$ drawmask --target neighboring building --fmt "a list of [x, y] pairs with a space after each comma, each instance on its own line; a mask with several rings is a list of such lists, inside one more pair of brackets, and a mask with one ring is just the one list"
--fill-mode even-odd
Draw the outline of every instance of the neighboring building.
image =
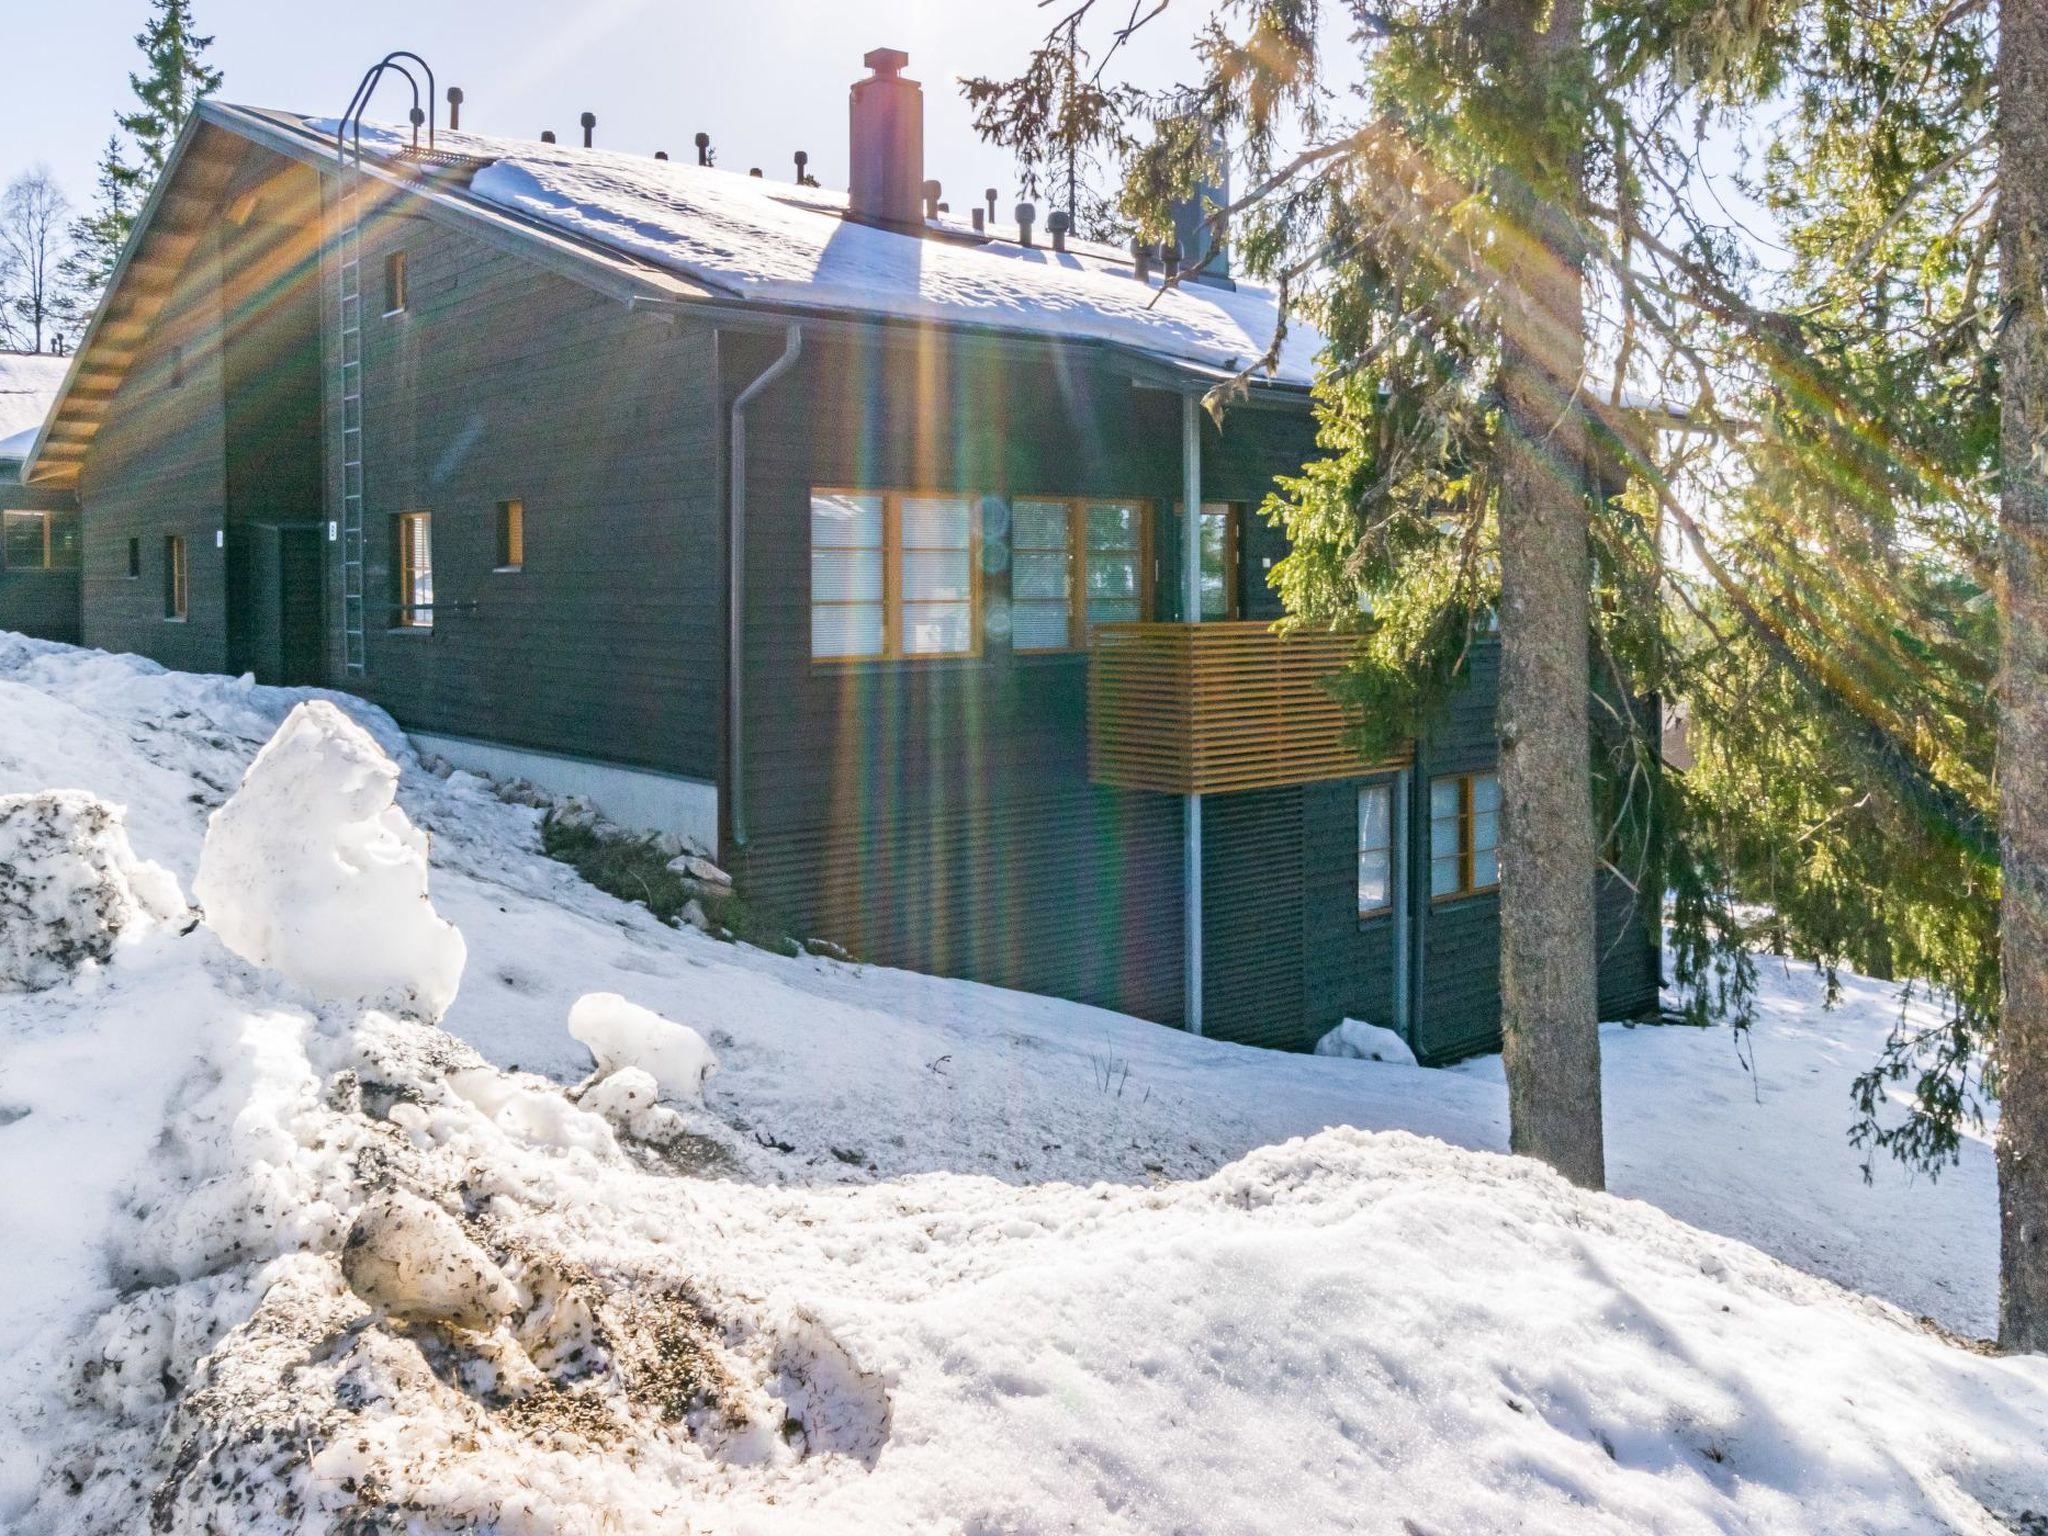
[[[1230, 285], [1214, 252], [1201, 281], [1166, 289], [1126, 254], [922, 206], [921, 97], [882, 50], [854, 92], [851, 195], [615, 152], [442, 133], [430, 150], [368, 125], [338, 157], [335, 124], [208, 101], [183, 135], [33, 457], [31, 481], [75, 490], [85, 518], [84, 639], [184, 667], [348, 688], [386, 707], [424, 744], [456, 761], [590, 794], [620, 819], [681, 832], [718, 851], [763, 906], [877, 960], [1083, 999], [1228, 1038], [1303, 1049], [1345, 1015], [1395, 1026], [1431, 1061], [1492, 1046], [1498, 1026], [1492, 647], [1438, 728], [1397, 761], [1366, 767], [1341, 750], [1337, 709], [1315, 685], [1342, 655], [1336, 637], [1279, 638], [1266, 575], [1286, 544], [1255, 512], [1271, 483], [1315, 452], [1306, 391], [1316, 339], [1301, 331], [1218, 429], [1197, 398], [1265, 351], [1275, 313], [1269, 292]], [[1610, 1018], [1656, 1007], [1658, 915], [1602, 884], [1602, 1007]]]
[[22, 466], [63, 382], [69, 359], [47, 354], [0, 351], [0, 628], [75, 644], [80, 639], [78, 522], [75, 497], [67, 490], [22, 486]]

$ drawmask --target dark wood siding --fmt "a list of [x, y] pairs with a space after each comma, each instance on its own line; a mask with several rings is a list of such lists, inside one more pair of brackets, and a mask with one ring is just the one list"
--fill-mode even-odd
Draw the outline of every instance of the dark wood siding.
[[[712, 779], [719, 769], [723, 591], [713, 339], [707, 328], [623, 305], [434, 220], [400, 213], [374, 220], [364, 230], [367, 676], [348, 680], [339, 672], [339, 603], [330, 603], [330, 675], [382, 703], [407, 725]], [[431, 511], [435, 620], [431, 633], [394, 630], [393, 518], [411, 510]], [[514, 498], [524, 503], [525, 565], [517, 572], [495, 571], [497, 503]], [[382, 314], [384, 256], [404, 250], [408, 267], [406, 310]], [[338, 546], [329, 545], [330, 587], [338, 590]], [[329, 411], [339, 410], [329, 367]]]
[[[114, 396], [110, 411], [81, 469], [78, 492], [85, 528], [82, 574], [84, 643], [108, 650], [138, 652], [176, 669], [215, 673], [227, 667], [225, 524], [226, 506], [220, 239], [217, 231], [202, 238]], [[188, 572], [188, 618], [170, 623], [164, 616], [165, 537], [184, 537]], [[129, 577], [129, 540], [140, 542], [140, 574]]]
[[[799, 367], [757, 399], [750, 413], [747, 645], [747, 874], [755, 893], [801, 929], [838, 936], [878, 959], [1104, 1003], [1172, 1023], [1181, 1020], [1181, 803], [1172, 797], [1098, 789], [1086, 780], [1085, 655], [1015, 655], [1007, 642], [1008, 566], [1000, 499], [1027, 494], [1145, 497], [1155, 505], [1153, 572], [1161, 616], [1172, 616], [1181, 449], [1178, 399], [1141, 388], [1095, 352], [1051, 346], [1024, 351], [971, 341], [858, 341], [810, 335]], [[810, 659], [808, 492], [812, 486], [975, 492], [999, 499], [984, 540], [984, 653], [972, 660], [819, 664]], [[1297, 468], [1308, 431], [1300, 417], [1247, 409], [1233, 414], [1224, 433], [1205, 423], [1205, 497], [1257, 502], [1276, 471]], [[732, 339], [725, 349], [728, 400], [781, 352], [780, 337]]]
[[1306, 933], [1304, 788], [1288, 787], [1209, 796], [1203, 800], [1203, 1033], [1243, 1043], [1301, 1049], [1307, 1043], [1304, 985]]
[[[0, 553], [0, 629], [72, 644], [80, 641], [80, 570], [76, 567], [58, 570], [8, 568]], [[71, 492], [9, 484], [16, 467], [12, 460], [0, 461], [0, 509], [56, 512], [76, 529], [77, 503]]]

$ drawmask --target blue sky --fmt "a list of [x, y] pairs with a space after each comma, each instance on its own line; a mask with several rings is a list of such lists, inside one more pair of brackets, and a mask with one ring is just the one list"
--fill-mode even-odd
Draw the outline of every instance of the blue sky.
[[[583, 110], [596, 112], [600, 145], [686, 155], [699, 128], [712, 134], [722, 166], [789, 176], [794, 149], [809, 151], [812, 171], [828, 185], [844, 185], [847, 86], [863, 72], [860, 57], [876, 45], [904, 48], [927, 97], [927, 168], [960, 208], [989, 184], [1013, 201], [1017, 174], [1007, 156], [975, 142], [955, 81], [962, 75], [1015, 71], [1054, 15], [1030, 0], [496, 0], [490, 4], [421, 0], [355, 0], [339, 5], [258, 0], [195, 0], [199, 25], [217, 37], [210, 59], [227, 75], [221, 94], [229, 101], [338, 114], [365, 68], [390, 48], [409, 47], [426, 56], [443, 83], [465, 88], [464, 127], [529, 137], [550, 126], [569, 139]], [[0, 0], [6, 11], [7, 88], [0, 92], [0, 181], [38, 161], [48, 162], [75, 204], [90, 199], [94, 163], [139, 57], [131, 39], [147, 15], [147, 0]], [[1151, 81], [1187, 74], [1186, 29], [1162, 25], [1132, 52], [1131, 63]]]

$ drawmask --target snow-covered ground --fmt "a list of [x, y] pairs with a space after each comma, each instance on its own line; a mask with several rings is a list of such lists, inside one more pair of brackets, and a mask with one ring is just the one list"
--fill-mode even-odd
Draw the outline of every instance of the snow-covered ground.
[[[387, 718], [340, 700], [400, 768], [398, 816], [380, 809], [376, 753], [332, 726], [274, 755], [210, 849], [206, 924], [145, 899], [113, 954], [49, 989], [0, 995], [0, 1459], [0, 1527], [34, 1530], [352, 1528], [548, 1530], [1652, 1530], [2003, 1531], [2048, 1514], [2048, 1363], [1983, 1358], [1911, 1320], [1920, 1311], [1965, 1334], [1989, 1330], [1996, 1227], [1987, 1147], [1934, 1183], [1882, 1168], [1868, 1188], [1845, 1141], [1848, 1079], [1872, 1058], [1899, 1005], [1893, 988], [1851, 980], [1846, 1007], [1825, 1014], [1809, 977], [1771, 971], [1749, 1073], [1724, 1031], [1610, 1028], [1606, 1049], [1613, 1199], [1507, 1159], [1497, 1063], [1448, 1071], [1247, 1051], [1046, 998], [809, 958], [791, 960], [669, 929], [538, 854], [534, 813], [468, 775], [426, 773]], [[209, 820], [303, 694], [164, 672], [148, 663], [0, 637], [0, 795], [66, 787], [124, 806], [132, 847], [192, 892]], [[470, 1279], [466, 1312], [408, 1313], [375, 1280], [419, 1262]], [[467, 945], [458, 995], [434, 1028], [447, 957], [434, 910]], [[431, 837], [430, 912], [416, 897], [414, 823]], [[606, 992], [688, 1027], [671, 1038], [614, 999], [572, 1006]], [[414, 987], [373, 972], [403, 947]], [[309, 879], [323, 858], [364, 879]]]

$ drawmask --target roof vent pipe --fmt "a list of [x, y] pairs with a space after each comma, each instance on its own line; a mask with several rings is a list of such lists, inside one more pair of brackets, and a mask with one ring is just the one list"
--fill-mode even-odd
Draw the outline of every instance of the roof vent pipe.
[[1051, 236], [1053, 249], [1057, 253], [1064, 254], [1066, 250], [1066, 241], [1071, 225], [1070, 215], [1064, 210], [1055, 209], [1048, 215], [1047, 226]]
[[799, 149], [794, 152], [793, 158], [796, 172], [796, 183], [801, 186], [817, 185], [809, 174], [807, 169], [809, 157], [806, 151]]
[[713, 166], [713, 158], [710, 136], [706, 132], [700, 131], [694, 135], [694, 142], [697, 152], [697, 165], [705, 167]]
[[1170, 241], [1164, 246], [1162, 253], [1163, 278], [1170, 284], [1179, 281], [1181, 261], [1181, 250], [1177, 243]]
[[1032, 227], [1036, 219], [1036, 211], [1034, 205], [1028, 202], [1017, 204], [1014, 211], [1020, 244], [1027, 247], [1033, 246]]
[[991, 187], [985, 189], [983, 194], [987, 210], [987, 222], [992, 225], [996, 222], [997, 206], [999, 193], [997, 188]]
[[594, 131], [597, 119], [594, 113], [585, 110], [580, 116], [580, 122], [583, 132], [583, 147], [588, 148], [592, 147]]
[[1151, 276], [1152, 254], [1152, 246], [1141, 236], [1135, 236], [1131, 243], [1134, 276], [1141, 282], [1149, 282]]
[[542, 131], [540, 136], [541, 142], [551, 144], [557, 142], [555, 133], [550, 128]]
[[655, 150], [654, 155], [655, 160], [665, 161], [669, 159], [668, 151], [664, 150]]
[[459, 131], [460, 110], [465, 100], [463, 89], [457, 86], [452, 86], [447, 89], [446, 98], [449, 108], [449, 126], [451, 131]]
[[935, 219], [941, 207], [942, 185], [937, 179], [926, 179], [922, 184], [922, 194], [924, 205], [924, 217], [928, 220]]
[[763, 169], [757, 166], [755, 167], [750, 167], [748, 174], [750, 178], [759, 179], [763, 179]]
[[973, 230], [977, 233], [985, 232], [985, 216], [983, 208], [977, 205], [971, 211], [971, 221]]
[[908, 54], [898, 49], [876, 48], [863, 57], [873, 74], [853, 84], [850, 94], [850, 144], [849, 215], [857, 220], [889, 226], [922, 227], [920, 196], [924, 182], [922, 86], [899, 73], [908, 62]]

